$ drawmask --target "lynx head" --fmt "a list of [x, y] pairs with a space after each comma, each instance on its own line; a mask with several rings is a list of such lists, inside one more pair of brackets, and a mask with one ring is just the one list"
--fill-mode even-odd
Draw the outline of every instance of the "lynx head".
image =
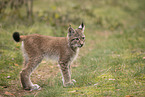
[[78, 48], [80, 48], [84, 45], [85, 39], [84, 31], [85, 29], [85, 25], [82, 23], [78, 28], [74, 30], [71, 26], [70, 24], [70, 27], [68, 29], [68, 35], [67, 36], [69, 41], [69, 45], [74, 48], [80, 47]]

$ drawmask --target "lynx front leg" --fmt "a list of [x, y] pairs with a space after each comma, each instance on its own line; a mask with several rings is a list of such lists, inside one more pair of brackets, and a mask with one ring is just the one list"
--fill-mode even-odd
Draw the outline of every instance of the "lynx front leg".
[[69, 65], [68, 63], [60, 62], [59, 63], [61, 70], [63, 83], [64, 87], [66, 87], [74, 85], [74, 84], [71, 80], [71, 75]]
[[36, 85], [38, 84], [33, 84], [30, 79], [30, 76], [32, 72], [37, 66], [41, 61], [43, 59], [39, 57], [35, 58], [31, 59], [33, 58], [31, 58], [24, 69], [20, 72], [20, 76], [22, 85], [24, 89], [29, 90], [36, 90], [40, 89], [40, 86]]

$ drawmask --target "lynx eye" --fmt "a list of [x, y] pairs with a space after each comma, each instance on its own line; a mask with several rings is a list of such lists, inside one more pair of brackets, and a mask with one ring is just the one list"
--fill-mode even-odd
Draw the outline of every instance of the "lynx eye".
[[70, 41], [79, 40], [79, 38], [75, 38]]
[[75, 38], [70, 41], [79, 40], [79, 38]]
[[79, 40], [79, 38], [74, 38], [77, 40]]
[[75, 40], [76, 39], [72, 39], [71, 41]]
[[82, 37], [82, 39], [85, 39], [85, 37]]

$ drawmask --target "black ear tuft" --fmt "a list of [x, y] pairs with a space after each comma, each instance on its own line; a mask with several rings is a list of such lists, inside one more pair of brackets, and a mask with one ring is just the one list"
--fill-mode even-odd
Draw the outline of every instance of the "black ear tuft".
[[13, 39], [17, 42], [21, 41], [20, 40], [20, 36], [18, 32], [14, 32], [13, 35]]
[[81, 25], [83, 29], [84, 26], [83, 21]]
[[71, 28], [71, 24], [69, 24], [69, 28]]
[[80, 29], [82, 30], [84, 27], [84, 23], [82, 21], [82, 24], [77, 28]]

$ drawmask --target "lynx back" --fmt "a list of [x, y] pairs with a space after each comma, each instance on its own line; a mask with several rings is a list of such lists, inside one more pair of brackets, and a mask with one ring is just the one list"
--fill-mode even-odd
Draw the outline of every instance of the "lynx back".
[[38, 65], [42, 60], [45, 57], [47, 57], [51, 59], [54, 59], [59, 62], [57, 63], [59, 64], [62, 76], [63, 86], [66, 87], [73, 85], [75, 85], [74, 84], [71, 79], [70, 65], [72, 62], [77, 56], [80, 48], [84, 45], [85, 39], [84, 31], [85, 27], [86, 26], [82, 23], [77, 29], [74, 29], [70, 26], [69, 25], [67, 37], [55, 37], [47, 36], [36, 34], [29, 35], [23, 36], [25, 35], [21, 35], [17, 32], [14, 32], [13, 37], [16, 42], [22, 42], [22, 49], [24, 60], [23, 65], [24, 63], [24, 67], [20, 73], [20, 75], [21, 83], [24, 89], [29, 90], [36, 90], [40, 89], [40, 86], [36, 84], [33, 84], [30, 79], [30, 76], [33, 71]]

